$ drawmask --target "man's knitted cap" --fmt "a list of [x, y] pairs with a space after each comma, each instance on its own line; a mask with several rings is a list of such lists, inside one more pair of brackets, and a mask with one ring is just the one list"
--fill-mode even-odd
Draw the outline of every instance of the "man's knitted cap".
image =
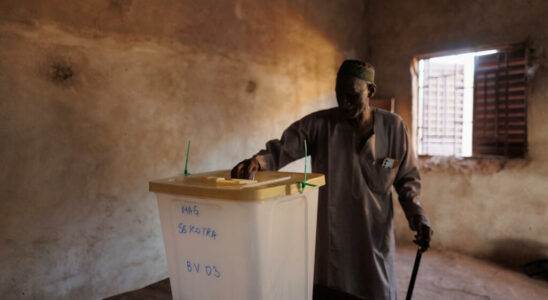
[[345, 60], [340, 67], [337, 76], [345, 75], [349, 75], [357, 77], [364, 80], [369, 83], [374, 83], [375, 69], [371, 64], [357, 60]]

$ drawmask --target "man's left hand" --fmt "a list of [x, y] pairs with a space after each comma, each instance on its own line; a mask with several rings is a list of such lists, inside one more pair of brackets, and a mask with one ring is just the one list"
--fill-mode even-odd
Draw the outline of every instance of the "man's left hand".
[[414, 228], [413, 228], [416, 232], [415, 239], [413, 242], [419, 245], [421, 252], [425, 252], [430, 246], [431, 237], [433, 233], [427, 220], [424, 216], [420, 215], [415, 215], [412, 220]]

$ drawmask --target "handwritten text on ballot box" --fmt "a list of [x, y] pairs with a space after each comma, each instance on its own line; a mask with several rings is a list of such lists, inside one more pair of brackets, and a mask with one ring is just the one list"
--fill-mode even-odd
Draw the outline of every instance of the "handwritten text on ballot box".
[[[199, 217], [200, 217], [200, 205], [193, 204], [195, 205], [183, 203], [180, 210], [181, 214], [180, 220], [183, 220], [177, 224], [177, 232], [184, 237], [185, 236], [196, 236], [207, 239], [216, 240], [217, 238], [217, 234], [216, 230], [208, 226], [198, 225], [201, 224]], [[216, 278], [220, 278], [221, 274], [218, 267], [214, 265], [201, 262], [197, 262], [187, 258], [186, 263], [186, 270], [190, 273], [198, 275], [202, 274], [208, 277]]]

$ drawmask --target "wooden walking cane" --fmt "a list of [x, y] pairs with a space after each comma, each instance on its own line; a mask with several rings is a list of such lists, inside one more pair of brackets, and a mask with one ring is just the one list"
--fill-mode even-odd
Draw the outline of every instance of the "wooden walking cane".
[[422, 253], [422, 249], [420, 246], [417, 251], [415, 260], [411, 277], [408, 290], [407, 293], [406, 300], [411, 300], [414, 287], [416, 278], [418, 271], [421, 259]]

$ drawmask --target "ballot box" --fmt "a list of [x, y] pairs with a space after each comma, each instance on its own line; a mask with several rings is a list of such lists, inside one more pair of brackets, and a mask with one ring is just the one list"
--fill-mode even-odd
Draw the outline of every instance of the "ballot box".
[[324, 174], [306, 174], [306, 182], [312, 184], [302, 188], [304, 174], [266, 171], [256, 173], [253, 180], [231, 179], [229, 170], [155, 180], [150, 182], [150, 191], [156, 193], [172, 291], [174, 299], [197, 300], [229, 299], [242, 300], [270, 299], [275, 300], [295, 300], [312, 299], [318, 192], [320, 186], [325, 184]]

